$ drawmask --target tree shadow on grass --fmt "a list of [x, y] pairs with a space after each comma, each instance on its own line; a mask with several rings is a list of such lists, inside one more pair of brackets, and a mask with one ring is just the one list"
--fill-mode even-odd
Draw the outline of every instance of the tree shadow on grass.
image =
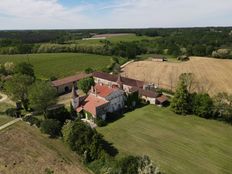
[[117, 149], [112, 145], [114, 144], [107, 141], [104, 139], [102, 140], [103, 144], [103, 147], [108, 154], [113, 157], [114, 157], [119, 153], [118, 149]]

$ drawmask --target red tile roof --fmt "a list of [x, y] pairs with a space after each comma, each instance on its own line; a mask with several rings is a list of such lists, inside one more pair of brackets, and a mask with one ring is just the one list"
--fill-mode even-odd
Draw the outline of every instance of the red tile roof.
[[112, 88], [105, 85], [96, 84], [95, 87], [95, 88], [97, 95], [98, 95], [104, 98], [108, 96], [113, 92], [117, 90], [116, 88]]
[[59, 87], [59, 86], [75, 82], [84, 78], [90, 77], [93, 75], [91, 74], [80, 73], [80, 74], [72, 76], [67, 77], [62, 79], [57, 79], [59, 80], [52, 81], [52, 85], [55, 87]]
[[96, 108], [100, 106], [108, 104], [109, 102], [105, 100], [95, 96], [94, 94], [90, 94], [81, 104], [76, 110], [78, 111], [76, 112], [81, 112], [79, 111], [84, 110], [96, 116], [97, 112], [96, 114]]
[[[137, 80], [125, 77], [121, 77], [121, 82], [125, 85], [133, 87], [133, 86], [136, 87], [142, 88], [144, 84], [144, 82], [142, 81]], [[113, 82], [117, 82], [118, 78], [118, 76], [109, 74], [108, 73], [100, 72], [94, 72], [93, 75], [95, 77], [100, 78]]]

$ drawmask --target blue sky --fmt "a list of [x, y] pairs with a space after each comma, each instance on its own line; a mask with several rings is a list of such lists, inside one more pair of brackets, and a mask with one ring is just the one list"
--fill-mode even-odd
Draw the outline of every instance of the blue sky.
[[137, 28], [160, 27], [192, 27], [215, 26], [232, 26], [232, 0], [0, 0], [0, 30], [9, 29], [68, 29], [91, 28]]

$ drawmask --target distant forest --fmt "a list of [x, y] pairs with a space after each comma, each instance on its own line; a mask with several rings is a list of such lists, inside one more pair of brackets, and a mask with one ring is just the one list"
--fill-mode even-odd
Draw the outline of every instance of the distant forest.
[[[206, 28], [171, 28], [163, 29], [165, 28], [149, 29], [97, 29], [75, 30], [50, 30], [16, 31], [0, 31], [0, 54], [17, 54], [40, 53], [74, 52], [89, 53], [104, 55], [112, 55], [124, 57], [131, 59], [141, 54], [158, 54], [178, 56], [184, 55], [191, 56], [210, 56], [218, 58], [232, 58], [232, 27], [210, 27]], [[138, 36], [147, 36], [152, 39], [144, 39], [133, 41], [121, 41], [117, 43], [112, 43], [108, 40], [103, 40], [99, 41], [100, 44], [93, 45], [89, 44], [79, 44], [75, 41], [80, 41], [84, 38], [92, 37], [96, 34], [107, 34], [122, 33], [133, 33]]]

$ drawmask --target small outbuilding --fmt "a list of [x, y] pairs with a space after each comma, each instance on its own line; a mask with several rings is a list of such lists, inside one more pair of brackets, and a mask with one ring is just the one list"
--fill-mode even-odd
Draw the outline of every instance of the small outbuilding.
[[78, 81], [85, 78], [90, 77], [93, 75], [91, 74], [80, 73], [80, 74], [72, 76], [67, 77], [62, 79], [60, 79], [53, 81], [52, 82], [53, 88], [54, 86], [57, 90], [58, 95], [59, 94], [63, 94], [71, 92], [73, 86], [76, 86]]
[[150, 56], [150, 58], [152, 61], [159, 62], [167, 61], [167, 58], [161, 55], [154, 55]]

